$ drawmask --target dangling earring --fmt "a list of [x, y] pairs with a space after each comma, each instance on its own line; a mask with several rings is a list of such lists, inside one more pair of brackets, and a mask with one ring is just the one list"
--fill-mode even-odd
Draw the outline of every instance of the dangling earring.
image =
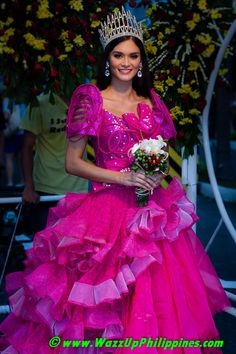
[[138, 73], [137, 71], [137, 75], [140, 79], [142, 76], [142, 65], [140, 62]]
[[109, 68], [110, 66], [108, 60], [106, 63], [105, 69], [105, 73], [104, 73], [106, 77], [109, 77], [110, 76], [110, 72]]

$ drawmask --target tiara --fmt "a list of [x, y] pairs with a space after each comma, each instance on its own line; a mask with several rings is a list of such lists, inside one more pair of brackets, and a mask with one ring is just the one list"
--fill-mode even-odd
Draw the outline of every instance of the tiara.
[[137, 38], [143, 42], [143, 34], [141, 24], [137, 22], [136, 18], [132, 15], [130, 11], [125, 11], [123, 6], [122, 10], [113, 14], [107, 15], [107, 23], [105, 22], [101, 25], [101, 29], [99, 29], [100, 39], [103, 49], [114, 39], [124, 36], [133, 36]]

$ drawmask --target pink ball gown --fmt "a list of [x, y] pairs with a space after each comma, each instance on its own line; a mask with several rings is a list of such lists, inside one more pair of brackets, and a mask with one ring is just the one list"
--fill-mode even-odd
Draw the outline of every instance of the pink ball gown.
[[[93, 339], [97, 337], [112, 339], [166, 338], [172, 340], [213, 340], [219, 337], [212, 316], [230, 305], [213, 267], [200, 242], [191, 227], [198, 219], [194, 211], [194, 206], [187, 198], [180, 182], [175, 177], [167, 188], [158, 187], [150, 197], [148, 206], [142, 207], [137, 206], [134, 188], [113, 184], [93, 183], [93, 190], [87, 194], [76, 194], [68, 193], [55, 208], [50, 209], [47, 227], [35, 235], [32, 249], [28, 250], [25, 271], [7, 275], [7, 290], [12, 311], [2, 323], [4, 346], [3, 353], [38, 354], [61, 353], [101, 354], [110, 352], [117, 354], [133, 353], [152, 354], [172, 353], [177, 354], [222, 353], [217, 348], [192, 348], [188, 347], [171, 349], [141, 346], [131, 351], [130, 347], [116, 348], [96, 348], [91, 345], [89, 348], [65, 348], [61, 346], [53, 349], [47, 344], [52, 336], [59, 336], [62, 340]], [[101, 93], [95, 85], [86, 84], [78, 87], [72, 97], [67, 119], [67, 135], [69, 139], [77, 139], [82, 136], [90, 136], [95, 150], [97, 166], [117, 171], [128, 171], [130, 166], [128, 152], [131, 147], [142, 138], [155, 138], [158, 134], [167, 139], [175, 137], [175, 129], [167, 109], [153, 90], [151, 91], [153, 108], [143, 103], [138, 104], [137, 116], [133, 113], [126, 113], [120, 118], [103, 109]]]

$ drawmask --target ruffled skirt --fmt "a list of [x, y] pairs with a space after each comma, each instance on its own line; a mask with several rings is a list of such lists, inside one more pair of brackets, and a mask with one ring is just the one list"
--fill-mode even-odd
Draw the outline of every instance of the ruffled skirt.
[[[4, 353], [19, 354], [79, 353], [84, 354], [120, 353], [150, 354], [173, 353], [178, 354], [221, 353], [220, 349], [180, 346], [170, 349], [149, 345], [145, 342], [134, 349], [127, 345], [120, 348], [112, 348], [110, 344], [101, 348], [95, 348], [95, 338], [110, 340], [156, 340], [182, 340], [197, 341], [213, 340], [219, 337], [212, 315], [224, 309], [230, 305], [213, 267], [200, 242], [191, 228], [198, 219], [194, 212], [194, 205], [187, 199], [181, 184], [177, 179], [173, 180], [167, 189], [157, 188], [146, 207], [137, 207], [134, 189], [125, 187], [109, 188], [84, 194], [69, 194], [59, 202], [55, 208], [50, 209], [47, 227], [35, 235], [32, 249], [28, 250], [25, 271], [7, 275], [7, 290], [12, 311], [3, 322], [0, 327], [4, 334]], [[63, 346], [63, 340], [83, 340], [92, 340], [88, 348], [75, 348]], [[51, 348], [48, 343], [53, 336], [60, 336], [61, 344], [55, 348]]]

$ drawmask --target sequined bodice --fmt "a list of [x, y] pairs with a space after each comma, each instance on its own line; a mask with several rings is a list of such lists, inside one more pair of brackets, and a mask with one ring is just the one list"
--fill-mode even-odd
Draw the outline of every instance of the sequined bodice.
[[128, 158], [130, 148], [136, 143], [143, 138], [156, 137], [158, 133], [159, 127], [155, 120], [152, 112], [148, 105], [143, 103], [139, 103], [137, 108], [138, 116], [133, 113], [124, 113], [122, 117], [118, 117], [106, 110], [102, 109], [101, 114], [101, 124], [99, 128], [99, 134], [92, 139], [96, 157], [96, 164], [101, 167], [117, 170], [123, 169], [129, 167], [130, 163]]
[[103, 102], [101, 94], [99, 90], [95, 85], [89, 84], [85, 84], [78, 87], [73, 94], [67, 117], [67, 136], [69, 139], [74, 138], [78, 139], [82, 136], [91, 136], [92, 142], [95, 152], [96, 160], [96, 165], [113, 170], [123, 170], [129, 168], [130, 164], [129, 157], [129, 149], [136, 143], [142, 139], [153, 137], [154, 139], [159, 133], [165, 140], [175, 136], [175, 129], [169, 113], [166, 107], [153, 90], [151, 90], [152, 104], [152, 110], [146, 103], [139, 103], [137, 107], [137, 115], [134, 113], [124, 113], [121, 118], [103, 109]]

